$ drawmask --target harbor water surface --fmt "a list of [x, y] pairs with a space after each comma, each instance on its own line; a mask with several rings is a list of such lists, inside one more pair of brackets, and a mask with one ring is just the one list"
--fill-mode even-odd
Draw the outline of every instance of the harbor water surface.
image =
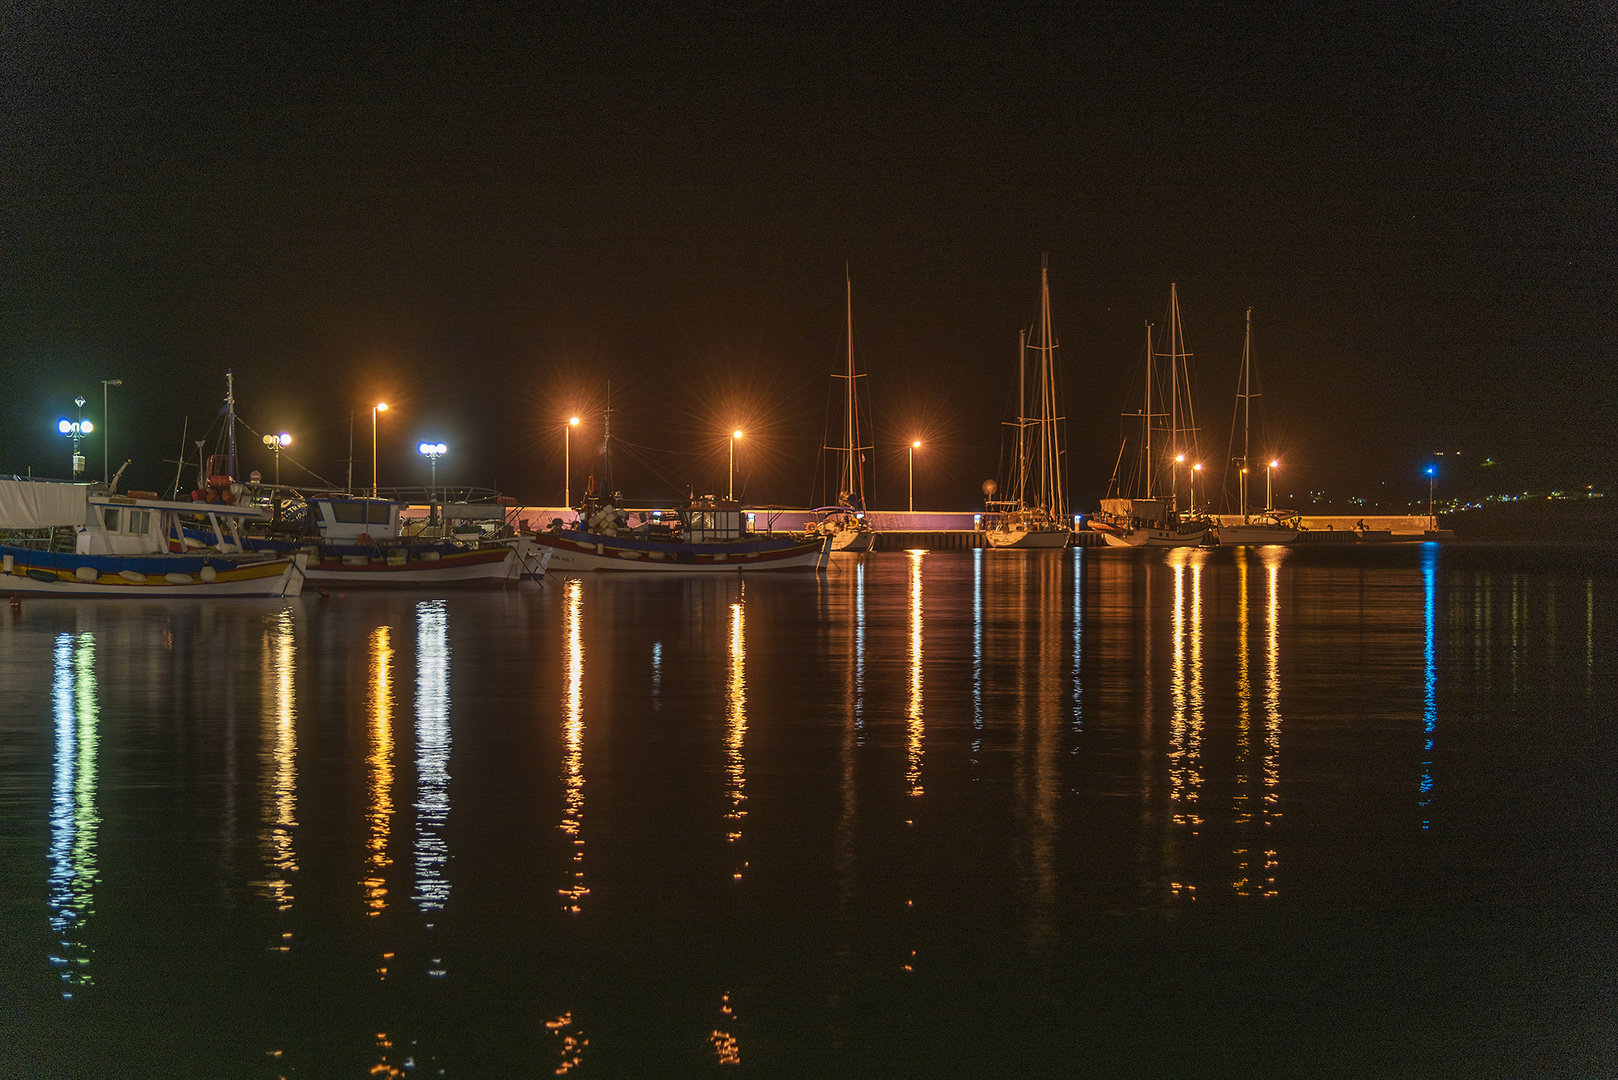
[[1416, 544], [1349, 549], [891, 553], [836, 558], [828, 575], [553, 578], [543, 588], [437, 597], [403, 593], [180, 603], [24, 600], [0, 621], [0, 1077], [241, 1077], [653, 1075], [868, 1076], [1590, 1076], [1618, 1074], [1618, 846], [1614, 559], [1598, 549]]

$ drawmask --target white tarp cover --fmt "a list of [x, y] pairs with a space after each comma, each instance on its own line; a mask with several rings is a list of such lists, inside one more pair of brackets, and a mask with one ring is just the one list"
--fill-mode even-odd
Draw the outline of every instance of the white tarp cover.
[[0, 479], [0, 528], [21, 530], [86, 524], [87, 486], [55, 482], [36, 482]]
[[1163, 514], [1163, 500], [1153, 499], [1102, 499], [1102, 508], [1106, 513], [1121, 517], [1136, 517], [1146, 520], [1160, 520]]

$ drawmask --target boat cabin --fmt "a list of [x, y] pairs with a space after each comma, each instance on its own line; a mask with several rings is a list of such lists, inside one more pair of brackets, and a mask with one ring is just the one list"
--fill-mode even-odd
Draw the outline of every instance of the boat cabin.
[[308, 503], [317, 517], [316, 523], [323, 538], [329, 541], [355, 543], [362, 534], [375, 540], [396, 539], [401, 536], [401, 513], [408, 504], [384, 499], [354, 498], [310, 498]]
[[72, 529], [72, 551], [85, 555], [151, 555], [207, 545], [225, 553], [243, 551], [239, 530], [241, 523], [266, 517], [261, 508], [222, 504], [179, 502], [90, 491], [90, 485], [43, 481], [0, 480], [0, 528], [13, 533], [12, 541], [27, 547], [45, 546], [55, 550], [67, 550], [65, 530]]
[[684, 538], [687, 543], [731, 542], [745, 538], [751, 534], [751, 516], [742, 511], [740, 503], [711, 496], [692, 501], [684, 513], [685, 521]]

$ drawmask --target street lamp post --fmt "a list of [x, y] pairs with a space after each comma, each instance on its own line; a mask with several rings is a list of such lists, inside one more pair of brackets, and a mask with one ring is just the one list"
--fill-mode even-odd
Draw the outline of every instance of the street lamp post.
[[580, 423], [580, 417], [574, 416], [569, 418], [567, 424], [564, 428], [564, 503], [571, 509], [570, 486], [570, 437], [571, 429]]
[[1266, 511], [1269, 512], [1273, 511], [1273, 495], [1272, 478], [1273, 470], [1279, 466], [1279, 462], [1277, 458], [1268, 463], [1266, 471]]
[[79, 419], [71, 422], [64, 418], [59, 421], [58, 426], [59, 432], [73, 441], [72, 477], [75, 481], [79, 474], [85, 471], [85, 459], [79, 452], [81, 439], [93, 432], [94, 428], [93, 423], [82, 419], [82, 410], [85, 400], [81, 395], [74, 399], [79, 411]]
[[921, 441], [914, 440], [908, 449], [909, 467], [909, 491], [908, 510], [913, 513], [914, 507], [914, 450], [921, 446]]
[[110, 430], [110, 423], [108, 417], [108, 408], [107, 387], [112, 386], [122, 386], [122, 379], [114, 379], [110, 380], [102, 380], [103, 390], [103, 435], [104, 457], [104, 482], [110, 482], [109, 456]]
[[1436, 530], [1436, 523], [1433, 516], [1434, 492], [1434, 487], [1436, 468], [1430, 464], [1426, 470], [1429, 478], [1429, 527]]
[[730, 458], [728, 492], [727, 498], [731, 501], [734, 501], [734, 451], [735, 441], [743, 436], [742, 430], [734, 430], [730, 438]]
[[1194, 513], [1196, 512], [1194, 481], [1196, 477], [1203, 469], [1202, 463], [1197, 463], [1191, 467], [1190, 493], [1191, 505], [1190, 509]]
[[262, 443], [274, 451], [275, 459], [275, 486], [279, 487], [279, 455], [282, 448], [291, 443], [291, 436], [285, 432], [277, 435], [269, 434], [262, 436]]
[[386, 403], [380, 402], [373, 407], [373, 484], [371, 496], [374, 499], [378, 497], [377, 470], [377, 414], [382, 411], [386, 411], [388, 407]]
[[437, 524], [437, 511], [435, 502], [436, 496], [436, 460], [448, 450], [444, 443], [430, 443], [422, 442], [418, 448], [419, 452], [429, 459], [431, 466], [431, 482], [429, 500], [429, 524]]

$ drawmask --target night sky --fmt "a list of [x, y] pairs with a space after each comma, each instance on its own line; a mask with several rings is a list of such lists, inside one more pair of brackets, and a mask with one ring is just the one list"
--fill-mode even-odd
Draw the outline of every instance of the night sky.
[[[1162, 322], [1171, 281], [1178, 285], [1207, 460], [1225, 456], [1247, 307], [1251, 306], [1268, 450], [1285, 459], [1285, 491], [1425, 499], [1429, 456], [1461, 450], [1473, 487], [1609, 485], [1614, 477], [1618, 14], [1597, 4], [914, 7], [535, 5], [521, 15], [421, 5], [114, 5], [12, 4], [0, 16], [0, 471], [65, 477], [70, 448], [54, 427], [80, 393], [101, 422], [101, 380], [111, 378], [112, 467], [133, 457], [124, 486], [167, 490], [183, 434], [216, 440], [227, 369], [234, 371], [240, 417], [256, 431], [294, 435], [282, 479], [343, 481], [353, 419], [356, 481], [370, 481], [370, 405], [388, 401], [380, 427], [382, 485], [426, 484], [419, 441], [447, 442], [439, 480], [496, 487], [530, 503], [560, 501], [564, 419], [584, 415], [573, 445], [576, 493], [598, 447], [610, 381], [615, 483], [632, 500], [724, 489], [728, 431], [741, 426], [737, 491], [754, 503], [812, 504], [834, 370], [844, 361], [844, 264], [852, 278], [856, 351], [875, 426], [874, 507], [903, 508], [907, 444], [915, 438], [917, 508], [971, 509], [1001, 465], [1001, 424], [1014, 413], [1016, 334], [1036, 316], [1041, 254], [1047, 252], [1069, 423], [1071, 489], [1078, 508], [1093, 509], [1113, 468], [1124, 411], [1136, 408], [1145, 321]], [[246, 430], [242, 471], [273, 465]], [[101, 477], [100, 434], [83, 451]]]

